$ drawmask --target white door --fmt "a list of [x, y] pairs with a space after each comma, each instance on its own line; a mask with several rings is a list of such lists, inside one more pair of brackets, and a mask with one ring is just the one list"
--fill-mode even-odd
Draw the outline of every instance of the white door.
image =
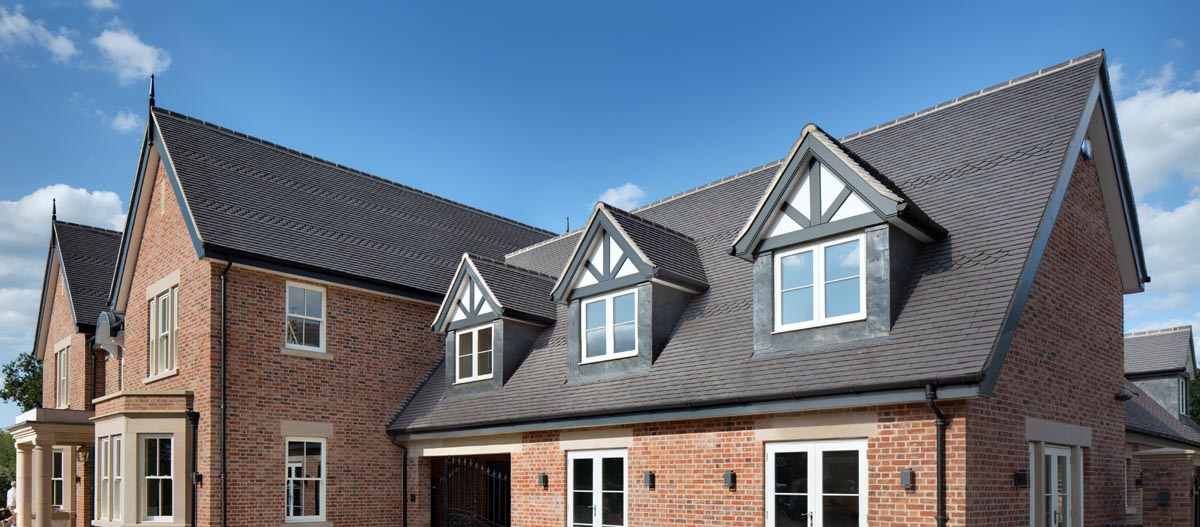
[[766, 446], [766, 527], [865, 527], [867, 515], [867, 470], [865, 441], [823, 441], [814, 442], [771, 443]]
[[1046, 513], [1045, 524], [1050, 527], [1066, 527], [1072, 525], [1071, 488], [1072, 473], [1071, 451], [1067, 448], [1046, 446], [1044, 450], [1043, 460], [1045, 513]]
[[568, 488], [568, 527], [625, 527], [627, 514], [627, 485], [626, 450], [621, 450], [569, 451], [567, 476]]

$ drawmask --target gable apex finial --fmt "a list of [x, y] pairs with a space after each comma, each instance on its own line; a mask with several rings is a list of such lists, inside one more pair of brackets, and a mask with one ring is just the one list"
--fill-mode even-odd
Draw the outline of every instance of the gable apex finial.
[[56, 198], [52, 198], [52, 221], [55, 221], [57, 216], [56, 203]]
[[155, 102], [155, 75], [151, 73], [150, 78], [149, 103], [149, 107], [154, 107], [156, 103]]

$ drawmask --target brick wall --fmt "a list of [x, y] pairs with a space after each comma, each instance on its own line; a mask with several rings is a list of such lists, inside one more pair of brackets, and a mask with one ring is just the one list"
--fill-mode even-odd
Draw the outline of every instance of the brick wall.
[[338, 525], [391, 526], [400, 522], [403, 451], [388, 440], [385, 427], [425, 373], [433, 367], [444, 349], [442, 338], [428, 329], [437, 307], [326, 284], [327, 327], [326, 348], [331, 360], [286, 355], [282, 353], [287, 277], [236, 266], [229, 273], [229, 461], [230, 523], [236, 525], [278, 524], [284, 520], [284, 440], [281, 429], [283, 420], [332, 424], [334, 437], [328, 439], [328, 520]]
[[86, 335], [75, 332], [76, 326], [71, 314], [71, 308], [61, 273], [54, 289], [55, 290], [47, 336], [42, 348], [43, 358], [42, 408], [57, 408], [57, 382], [56, 345], [63, 339], [69, 337], [71, 346], [69, 379], [69, 409], [85, 410], [90, 408], [91, 386], [90, 358], [86, 349]]
[[1122, 467], [1125, 457], [1123, 406], [1113, 395], [1123, 390], [1123, 300], [1114, 253], [1094, 164], [1081, 161], [1075, 170], [993, 397], [973, 400], [968, 404], [967, 459], [968, 524], [976, 525], [1015, 526], [1029, 524], [1029, 490], [1016, 488], [1012, 480], [1015, 471], [1029, 469], [1029, 445], [1024, 436], [1026, 416], [1089, 427], [1093, 430], [1093, 447], [1084, 450], [1084, 517], [1087, 525], [1108, 525], [1124, 523]]
[[[1191, 459], [1185, 456], [1152, 456], [1141, 460], [1144, 485], [1141, 493], [1144, 506], [1142, 510], [1142, 520], [1147, 527], [1194, 527], [1191, 516], [1193, 505], [1192, 488], [1195, 471]], [[1168, 496], [1168, 504], [1160, 504], [1160, 493], [1165, 491]]]

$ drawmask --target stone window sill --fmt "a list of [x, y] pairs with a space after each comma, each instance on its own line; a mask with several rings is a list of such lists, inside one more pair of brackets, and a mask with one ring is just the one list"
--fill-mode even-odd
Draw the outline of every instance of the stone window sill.
[[333, 523], [328, 521], [310, 520], [289, 520], [284, 522], [283, 526], [286, 527], [296, 526], [313, 527], [334, 527]]
[[[333, 356], [327, 352], [319, 352], [290, 348], [285, 346], [280, 349], [281, 355], [322, 360], [334, 360]], [[295, 524], [314, 525], [319, 526], [324, 525], [320, 522], [302, 521], [294, 521], [287, 524]]]
[[143, 381], [144, 384], [150, 384], [157, 381], [168, 378], [176, 376], [179, 372], [178, 368], [174, 368], [154, 375], [146, 378]]

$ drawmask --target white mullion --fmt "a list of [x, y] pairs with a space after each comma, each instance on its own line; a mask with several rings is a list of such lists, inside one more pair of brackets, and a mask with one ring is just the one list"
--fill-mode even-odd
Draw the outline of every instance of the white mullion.
[[592, 509], [593, 515], [593, 527], [600, 527], [603, 522], [601, 517], [603, 492], [602, 487], [602, 472], [603, 466], [602, 459], [599, 455], [591, 459], [593, 466], [593, 505]]
[[614, 346], [615, 348], [614, 326], [615, 322], [614, 303], [614, 297], [610, 296], [602, 300], [605, 304], [606, 318], [605, 322], [606, 340], [606, 345], [605, 356], [611, 356], [615, 354]]
[[816, 289], [814, 296], [814, 300], [816, 304], [814, 311], [815, 315], [815, 320], [818, 324], [826, 319], [824, 298], [825, 296], [825, 269], [824, 265], [826, 244], [819, 244], [814, 251], [814, 286], [820, 285]]
[[472, 373], [472, 378], [475, 378], [479, 376], [478, 365], [478, 359], [480, 347], [479, 344], [479, 338], [480, 330], [476, 329], [472, 331], [472, 340], [471, 359], [472, 365], [471, 369]]

